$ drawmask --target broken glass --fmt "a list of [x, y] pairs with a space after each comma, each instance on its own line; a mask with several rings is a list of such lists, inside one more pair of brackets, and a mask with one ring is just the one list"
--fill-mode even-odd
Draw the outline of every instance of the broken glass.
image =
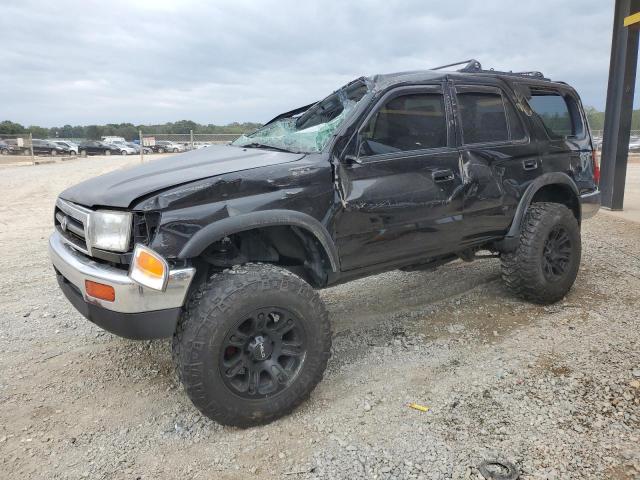
[[243, 135], [234, 141], [232, 145], [243, 147], [264, 147], [304, 153], [320, 152], [343, 122], [351, 113], [367, 92], [368, 88], [363, 80], [358, 80], [342, 88], [311, 107], [299, 116], [280, 119], [266, 125], [251, 134]]

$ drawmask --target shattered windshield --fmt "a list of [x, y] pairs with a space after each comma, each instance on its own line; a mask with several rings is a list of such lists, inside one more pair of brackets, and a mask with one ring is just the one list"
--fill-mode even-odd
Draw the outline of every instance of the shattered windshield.
[[231, 144], [241, 147], [269, 148], [294, 152], [310, 153], [321, 151], [338, 128], [350, 114], [368, 91], [368, 87], [363, 79], [359, 79], [338, 90], [299, 115], [277, 119], [250, 134], [241, 136]]

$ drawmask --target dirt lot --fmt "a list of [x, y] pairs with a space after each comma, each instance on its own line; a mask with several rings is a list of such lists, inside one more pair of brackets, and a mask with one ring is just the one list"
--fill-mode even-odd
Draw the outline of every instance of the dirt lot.
[[[173, 375], [168, 341], [134, 342], [114, 337], [87, 322], [68, 304], [59, 291], [45, 251], [55, 197], [65, 187], [97, 174], [138, 161], [132, 158], [93, 158], [44, 165], [0, 168], [0, 186], [4, 199], [0, 207], [0, 241], [4, 251], [0, 302], [0, 478], [79, 478], [328, 479], [383, 478], [480, 479], [476, 467], [483, 459], [499, 457], [515, 462], [523, 479], [640, 479], [640, 225], [602, 213], [584, 225], [583, 265], [573, 292], [562, 302], [550, 307], [533, 306], [511, 298], [503, 289], [497, 260], [450, 264], [433, 273], [392, 272], [323, 291], [334, 329], [333, 355], [323, 382], [293, 415], [264, 427], [242, 430], [220, 426], [201, 416], [191, 405]], [[407, 408], [410, 401], [431, 407], [427, 413]]]

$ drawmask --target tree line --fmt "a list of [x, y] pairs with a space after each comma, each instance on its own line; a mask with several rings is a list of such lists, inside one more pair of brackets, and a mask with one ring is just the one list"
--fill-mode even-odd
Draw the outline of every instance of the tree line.
[[[225, 125], [201, 124], [188, 120], [151, 125], [136, 125], [129, 123], [78, 126], [65, 125], [61, 127], [54, 127], [48, 128], [32, 125], [26, 126], [7, 120], [0, 122], [0, 134], [25, 134], [31, 132], [34, 138], [76, 138], [99, 139], [103, 136], [120, 136], [130, 140], [137, 138], [139, 130], [148, 134], [189, 134], [191, 130], [195, 134], [238, 134], [250, 132], [260, 127], [261, 123], [249, 122], [240, 123], [236, 122]], [[602, 130], [604, 125], [604, 114], [593, 107], [585, 107], [591, 129], [596, 130]], [[640, 130], [640, 108], [633, 111], [631, 130]]]
[[249, 132], [259, 128], [262, 124], [251, 122], [240, 123], [236, 122], [225, 125], [201, 124], [188, 120], [152, 125], [136, 125], [129, 123], [98, 125], [75, 126], [69, 125], [47, 128], [33, 125], [25, 126], [5, 119], [5, 121], [0, 122], [0, 134], [26, 134], [30, 132], [34, 138], [74, 138], [99, 139], [103, 136], [121, 136], [128, 140], [138, 138], [139, 130], [147, 134], [189, 134], [191, 130], [195, 134], [239, 134]]

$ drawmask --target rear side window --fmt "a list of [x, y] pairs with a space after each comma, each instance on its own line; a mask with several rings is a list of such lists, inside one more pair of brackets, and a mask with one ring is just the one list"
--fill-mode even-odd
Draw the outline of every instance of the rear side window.
[[406, 151], [445, 147], [447, 143], [447, 129], [443, 95], [439, 93], [411, 93], [390, 99], [371, 117], [362, 134], [366, 156], [401, 151]]
[[459, 92], [457, 95], [462, 127], [463, 140], [465, 144], [505, 141], [509, 140], [509, 133], [507, 125], [507, 118], [502, 97], [499, 93], [487, 92]]
[[529, 101], [531, 108], [538, 116], [542, 122], [550, 138], [581, 137], [584, 133], [584, 129], [578, 105], [571, 97], [564, 97], [556, 92], [542, 91], [532, 91], [532, 95]]

